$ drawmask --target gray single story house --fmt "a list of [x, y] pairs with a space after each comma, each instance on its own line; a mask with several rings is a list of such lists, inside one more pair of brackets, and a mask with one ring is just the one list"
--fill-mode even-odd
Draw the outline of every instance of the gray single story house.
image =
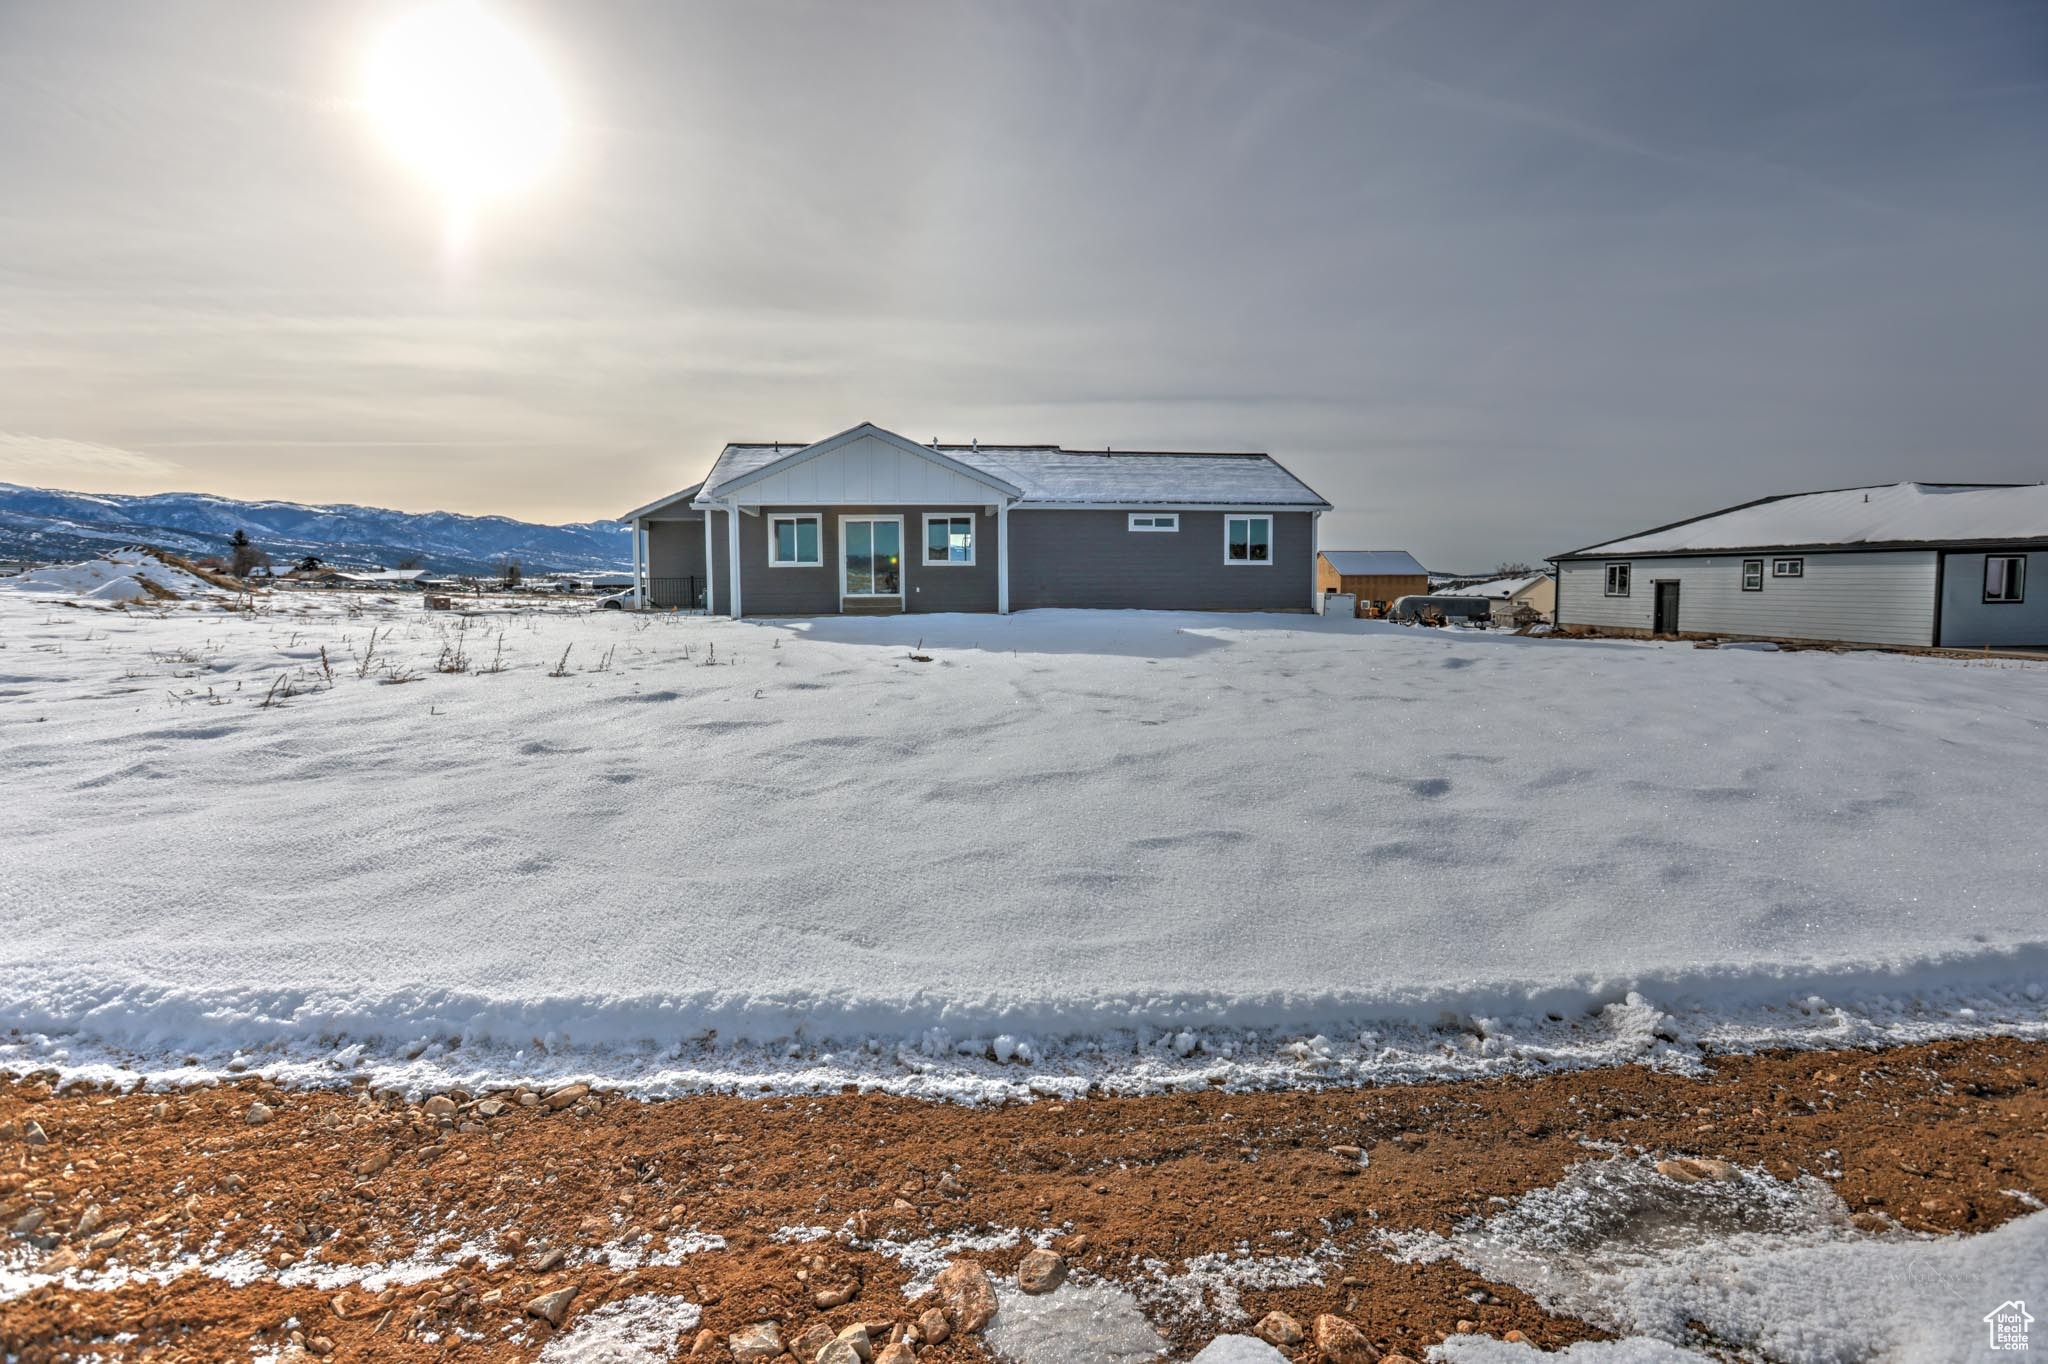
[[1943, 484], [1906, 482], [1767, 498], [1556, 556], [1556, 623], [1624, 635], [1734, 638], [1930, 647], [2048, 647], [2048, 585], [2031, 571], [2036, 557], [2048, 573], [2048, 485]]
[[629, 512], [640, 601], [659, 607], [700, 607], [727, 616], [997, 612], [1046, 607], [1307, 612], [1316, 609], [1317, 518], [1331, 506], [1266, 453], [1078, 451], [1052, 446], [921, 444], [867, 423], [815, 443], [738, 443], [726, 445], [703, 482]]

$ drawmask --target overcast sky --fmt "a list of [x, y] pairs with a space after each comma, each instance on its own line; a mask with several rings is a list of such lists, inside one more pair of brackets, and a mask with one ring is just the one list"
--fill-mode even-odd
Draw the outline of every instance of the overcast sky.
[[360, 104], [365, 53], [410, 3], [0, 2], [0, 480], [95, 490], [184, 490], [577, 520], [617, 513], [695, 480], [726, 439], [812, 439], [869, 419], [914, 438], [1273, 451], [1334, 503], [1326, 546], [1405, 546], [1440, 568], [1543, 555], [1766, 493], [1905, 478], [2040, 480], [2048, 459], [2048, 5], [1888, 0], [1328, 3], [661, 3], [491, 4], [540, 54], [570, 121], [560, 152], [532, 188], [483, 206], [467, 257], [448, 252], [443, 195], [380, 140]]

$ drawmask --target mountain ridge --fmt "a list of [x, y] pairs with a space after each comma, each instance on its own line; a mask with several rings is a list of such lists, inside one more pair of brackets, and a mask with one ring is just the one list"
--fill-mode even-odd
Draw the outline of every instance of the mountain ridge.
[[46, 560], [81, 557], [123, 543], [147, 543], [187, 554], [222, 553], [238, 529], [280, 563], [312, 554], [341, 566], [389, 565], [408, 558], [435, 572], [485, 573], [511, 558], [529, 572], [623, 568], [631, 563], [631, 549], [624, 525], [606, 520], [550, 525], [501, 516], [438, 511], [415, 513], [349, 503], [315, 504], [182, 492], [147, 494], [85, 493], [0, 482], [0, 558]]

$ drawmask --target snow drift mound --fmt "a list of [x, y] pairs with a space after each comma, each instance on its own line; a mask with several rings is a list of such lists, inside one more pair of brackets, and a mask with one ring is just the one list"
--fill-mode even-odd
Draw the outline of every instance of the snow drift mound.
[[122, 549], [93, 560], [39, 569], [0, 580], [0, 589], [25, 594], [74, 598], [92, 602], [119, 603], [180, 600], [221, 595], [225, 589], [189, 570], [145, 549]]

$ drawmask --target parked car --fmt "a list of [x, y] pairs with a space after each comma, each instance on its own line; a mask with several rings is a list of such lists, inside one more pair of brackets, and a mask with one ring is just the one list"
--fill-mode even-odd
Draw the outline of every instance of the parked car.
[[634, 589], [627, 590], [599, 597], [594, 604], [596, 609], [626, 609], [636, 606], [636, 594]]
[[1404, 622], [1417, 622], [1432, 618], [1441, 623], [1455, 620], [1485, 624], [1489, 622], [1492, 604], [1485, 598], [1416, 594], [1398, 598], [1389, 610], [1388, 618]]

